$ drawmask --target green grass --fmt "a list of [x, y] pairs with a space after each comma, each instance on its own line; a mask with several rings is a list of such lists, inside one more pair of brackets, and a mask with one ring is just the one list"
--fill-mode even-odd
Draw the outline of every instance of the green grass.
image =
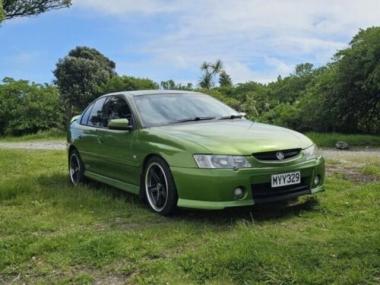
[[367, 175], [380, 177], [380, 162], [375, 163], [371, 163], [370, 161], [366, 163], [367, 164], [363, 166], [361, 170], [362, 174]]
[[66, 134], [64, 131], [56, 129], [52, 129], [52, 130], [45, 131], [41, 131], [34, 134], [30, 134], [21, 136], [0, 136], [0, 142], [24, 142], [28, 141], [49, 140], [65, 140], [66, 138]]
[[345, 141], [351, 146], [359, 146], [380, 147], [380, 135], [373, 135], [351, 134], [329, 133], [322, 133], [310, 132], [305, 134], [319, 146], [322, 147], [335, 147], [336, 142], [341, 141]]
[[64, 151], [32, 151], [0, 150], [0, 284], [14, 281], [19, 284], [113, 284], [224, 284], [380, 284], [380, 183], [355, 184], [338, 176], [327, 178], [327, 191], [312, 198], [302, 199], [300, 203], [286, 207], [269, 207], [237, 209], [222, 211], [199, 211], [181, 210], [175, 217], [165, 218], [152, 213], [132, 195], [95, 183], [76, 188], [70, 187], [67, 178], [66, 156]]

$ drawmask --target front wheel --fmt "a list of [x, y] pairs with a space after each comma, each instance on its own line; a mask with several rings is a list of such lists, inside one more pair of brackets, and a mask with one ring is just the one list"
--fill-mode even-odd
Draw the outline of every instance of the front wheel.
[[69, 173], [70, 181], [72, 185], [76, 186], [81, 183], [85, 183], [84, 170], [84, 166], [82, 161], [77, 150], [72, 150], [69, 155]]
[[168, 215], [174, 212], [178, 199], [173, 177], [167, 164], [164, 160], [158, 157], [153, 157], [147, 162], [144, 173], [144, 190], [147, 202], [151, 209], [157, 213], [164, 215]]

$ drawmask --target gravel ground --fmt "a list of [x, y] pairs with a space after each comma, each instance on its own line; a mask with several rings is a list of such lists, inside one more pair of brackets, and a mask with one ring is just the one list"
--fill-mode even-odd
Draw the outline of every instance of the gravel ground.
[[356, 160], [354, 159], [359, 158], [364, 159], [362, 158], [367, 157], [370, 159], [375, 158], [379, 159], [380, 157], [380, 148], [357, 147], [349, 150], [339, 150], [331, 148], [327, 149], [321, 149], [321, 151], [324, 157], [329, 159], [342, 160]]
[[0, 142], [0, 150], [1, 148], [12, 149], [21, 149], [40, 150], [62, 150], [66, 149], [66, 142], [64, 141], [35, 141], [33, 142]]

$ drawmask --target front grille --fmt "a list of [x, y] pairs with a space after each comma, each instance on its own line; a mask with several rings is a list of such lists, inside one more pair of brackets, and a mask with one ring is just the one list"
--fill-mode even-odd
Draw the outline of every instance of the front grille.
[[273, 202], [293, 198], [302, 195], [308, 194], [312, 193], [310, 192], [309, 179], [307, 178], [302, 178], [300, 184], [273, 188], [271, 187], [271, 183], [252, 184], [251, 187], [252, 192], [253, 200], [257, 203]]
[[[254, 157], [259, 160], [270, 161], [279, 161], [291, 158], [296, 156], [300, 153], [301, 149], [287, 149], [289, 150], [284, 150], [274, 151], [268, 152], [254, 153], [253, 154]], [[283, 155], [282, 159], [279, 159], [277, 154], [279, 153], [280, 151]]]

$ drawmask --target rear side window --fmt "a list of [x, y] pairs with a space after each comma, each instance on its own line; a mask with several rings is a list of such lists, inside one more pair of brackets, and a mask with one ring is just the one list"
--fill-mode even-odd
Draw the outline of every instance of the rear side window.
[[88, 121], [88, 125], [90, 126], [97, 127], [103, 127], [103, 114], [102, 110], [104, 102], [106, 98], [104, 97], [102, 98], [101, 98], [95, 102], [93, 107], [91, 111], [90, 117]]
[[81, 118], [80, 124], [85, 125], [89, 124], [88, 123], [88, 120], [93, 107], [93, 104], [92, 104], [88, 107], [87, 108]]

